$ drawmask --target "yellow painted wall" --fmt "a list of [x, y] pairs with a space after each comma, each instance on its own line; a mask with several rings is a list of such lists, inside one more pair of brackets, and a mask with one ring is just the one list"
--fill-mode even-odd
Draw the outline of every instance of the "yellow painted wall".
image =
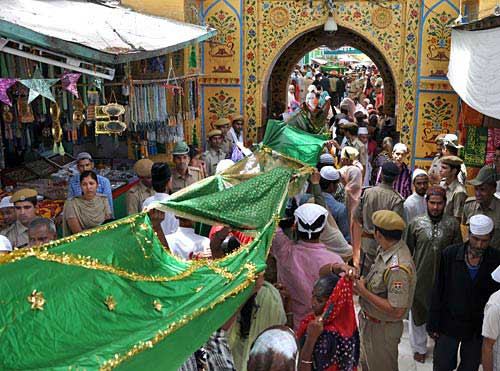
[[182, 21], [186, 20], [185, 19], [185, 0], [123, 0], [122, 5], [129, 7], [137, 11], [148, 14], [153, 15], [165, 17]]
[[480, 19], [493, 15], [494, 10], [497, 5], [500, 5], [500, 1], [498, 0], [480, 0], [479, 3], [479, 19]]

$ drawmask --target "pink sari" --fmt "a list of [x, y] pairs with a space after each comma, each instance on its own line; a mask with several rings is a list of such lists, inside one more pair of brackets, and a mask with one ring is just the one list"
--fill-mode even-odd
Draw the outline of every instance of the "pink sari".
[[356, 265], [359, 261], [361, 242], [361, 226], [354, 219], [354, 214], [359, 204], [362, 191], [363, 176], [362, 175], [361, 164], [358, 166], [354, 165], [344, 166], [339, 170], [341, 174], [343, 184], [345, 185], [346, 203], [350, 225], [351, 241], [353, 249], [353, 260]]

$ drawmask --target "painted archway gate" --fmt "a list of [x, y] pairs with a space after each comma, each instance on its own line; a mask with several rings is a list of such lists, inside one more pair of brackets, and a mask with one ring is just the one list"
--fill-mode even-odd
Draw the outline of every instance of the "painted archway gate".
[[[447, 0], [351, 1], [335, 1], [335, 19], [341, 29], [356, 35], [368, 55], [383, 55], [382, 68], [391, 73], [394, 84], [394, 94], [398, 127], [401, 133], [401, 140], [411, 148], [413, 162], [422, 167], [427, 165], [435, 150], [434, 139], [440, 132], [456, 132], [459, 106], [458, 98], [451, 88], [446, 77], [450, 44], [450, 26], [459, 14], [458, 1]], [[217, 118], [242, 113], [246, 119], [246, 130], [249, 138], [256, 139], [259, 128], [265, 123], [267, 108], [270, 75], [282, 55], [287, 55], [287, 48], [294, 47], [294, 42], [312, 32], [319, 32], [327, 17], [326, 1], [313, 0], [311, 8], [309, 0], [204, 0], [201, 4], [201, 14], [205, 23], [218, 29], [217, 39], [202, 46], [202, 113], [206, 131]], [[335, 34], [326, 36], [335, 38]]]

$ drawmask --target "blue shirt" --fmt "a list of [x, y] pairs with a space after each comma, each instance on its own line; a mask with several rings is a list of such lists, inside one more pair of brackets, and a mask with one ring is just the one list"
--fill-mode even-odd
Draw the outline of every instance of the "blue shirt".
[[345, 205], [334, 198], [332, 194], [324, 192], [322, 192], [326, 205], [329, 211], [334, 218], [342, 234], [349, 244], [351, 240], [350, 235], [350, 230], [347, 209]]
[[[114, 216], [113, 202], [112, 191], [110, 181], [106, 178], [97, 174], [98, 182], [97, 193], [103, 194], [107, 197], [110, 207], [112, 213]], [[76, 196], [82, 196], [82, 190], [80, 184], [80, 176], [79, 174], [70, 178], [68, 190], [68, 199], [72, 198]]]

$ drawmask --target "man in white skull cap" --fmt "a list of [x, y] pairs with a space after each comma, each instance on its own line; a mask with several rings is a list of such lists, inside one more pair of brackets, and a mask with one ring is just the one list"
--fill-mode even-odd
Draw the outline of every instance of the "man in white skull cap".
[[12, 250], [12, 245], [8, 238], [2, 235], [0, 235], [0, 254], [7, 254], [11, 252]]
[[294, 241], [288, 238], [279, 226], [271, 247], [271, 253], [277, 261], [278, 282], [288, 289], [291, 299], [291, 311], [293, 315], [294, 328], [297, 329], [302, 320], [311, 310], [311, 294], [314, 284], [319, 277], [320, 268], [333, 263], [332, 270], [336, 273], [347, 272], [349, 268], [344, 263], [340, 256], [328, 250], [318, 239], [327, 222], [328, 212], [323, 206], [307, 203], [298, 207], [294, 212], [295, 220], [294, 226], [297, 230], [298, 241]]
[[[486, 371], [500, 371], [500, 290], [493, 293], [485, 307], [482, 331], [483, 340], [482, 349], [482, 357], [481, 355], [483, 370]], [[500, 265], [491, 275], [494, 281], [500, 283]]]
[[414, 190], [412, 194], [405, 200], [404, 205], [405, 219], [409, 224], [415, 217], [425, 215], [427, 212], [427, 202], [425, 198], [426, 193], [429, 186], [429, 176], [424, 170], [420, 169], [414, 169], [412, 176], [412, 181]]
[[490, 243], [494, 224], [493, 220], [487, 216], [479, 214], [471, 217], [469, 223], [469, 241], [446, 248], [442, 253], [439, 267], [432, 295], [427, 328], [430, 335], [436, 342], [434, 350], [434, 371], [454, 370], [457, 366], [457, 352], [460, 347], [460, 361], [459, 370], [477, 370], [481, 362], [482, 330], [484, 308], [492, 293], [500, 289], [500, 284], [492, 279], [491, 273], [500, 265], [500, 251], [490, 247]]

